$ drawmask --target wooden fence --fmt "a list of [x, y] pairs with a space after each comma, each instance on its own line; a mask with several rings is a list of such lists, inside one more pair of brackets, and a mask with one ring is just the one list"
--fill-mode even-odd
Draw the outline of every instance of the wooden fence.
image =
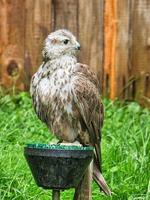
[[116, 97], [132, 100], [137, 98], [140, 102], [150, 104], [150, 17], [150, 0], [61, 0], [0, 0], [0, 84], [9, 87], [15, 86], [20, 89], [23, 90], [28, 88], [31, 76], [36, 70], [41, 62], [41, 51], [44, 40], [48, 33], [59, 28], [66, 28], [73, 32], [77, 37], [81, 44], [82, 50], [80, 53], [79, 60], [90, 65], [97, 74], [101, 82], [103, 95], [107, 96], [113, 99]]

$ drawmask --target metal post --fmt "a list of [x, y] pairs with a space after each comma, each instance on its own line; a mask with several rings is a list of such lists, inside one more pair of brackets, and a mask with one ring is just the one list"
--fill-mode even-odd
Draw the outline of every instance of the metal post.
[[60, 200], [60, 190], [53, 190], [52, 193], [52, 200]]

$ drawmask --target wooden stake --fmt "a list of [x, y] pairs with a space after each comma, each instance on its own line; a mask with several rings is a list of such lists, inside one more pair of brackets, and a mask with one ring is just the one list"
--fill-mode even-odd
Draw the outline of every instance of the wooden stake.
[[88, 168], [86, 172], [83, 180], [81, 186], [79, 196], [77, 200], [92, 200], [92, 183], [93, 167], [93, 161], [92, 161]]
[[52, 200], [60, 200], [60, 190], [53, 190], [52, 193]]

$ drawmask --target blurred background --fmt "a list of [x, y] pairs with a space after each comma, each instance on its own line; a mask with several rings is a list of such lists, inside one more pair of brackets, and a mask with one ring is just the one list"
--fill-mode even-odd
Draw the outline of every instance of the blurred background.
[[[78, 61], [88, 64], [96, 73], [101, 84], [105, 114], [104, 124], [102, 132], [102, 164], [103, 174], [113, 193], [111, 200], [148, 200], [150, 199], [150, 172], [149, 168], [150, 158], [150, 112], [148, 108], [150, 108], [150, 0], [0, 0], [0, 200], [45, 200], [50, 199], [51, 193], [49, 190], [45, 191], [37, 187], [25, 160], [23, 153], [26, 143], [49, 143], [53, 136], [47, 128], [37, 117], [33, 109], [32, 102], [29, 93], [30, 80], [32, 75], [37, 69], [42, 61], [41, 51], [43, 47], [43, 43], [48, 34], [57, 29], [63, 28], [68, 29], [74, 33], [81, 44], [81, 49]], [[94, 200], [109, 200], [111, 199], [102, 193], [94, 182], [92, 191]], [[73, 198], [73, 190], [62, 192], [62, 199], [69, 200]]]
[[128, 100], [137, 99], [140, 103], [150, 106], [150, 18], [150, 0], [128, 0], [124, 1], [110, 0], [42, 0], [0, 0], [0, 85], [8, 89], [14, 87], [20, 90], [28, 90], [32, 74], [36, 71], [40, 64], [42, 59], [41, 52], [43, 45], [43, 41], [50, 32], [60, 28], [64, 28], [68, 29], [74, 33], [80, 42], [82, 47], [78, 61], [88, 64], [97, 74], [100, 81], [103, 95], [112, 99], [118, 98]]

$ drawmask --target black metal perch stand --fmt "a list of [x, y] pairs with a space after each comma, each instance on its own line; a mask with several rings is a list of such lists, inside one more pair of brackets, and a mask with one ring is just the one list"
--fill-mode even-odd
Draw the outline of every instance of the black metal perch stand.
[[46, 189], [52, 189], [52, 200], [60, 200], [60, 191], [66, 189], [72, 188], [76, 188], [81, 180], [83, 176], [93, 157], [93, 149], [92, 147], [88, 147], [60, 145], [35, 144], [28, 144], [24, 149], [24, 154], [30, 168], [33, 176], [38, 186], [43, 188]]

